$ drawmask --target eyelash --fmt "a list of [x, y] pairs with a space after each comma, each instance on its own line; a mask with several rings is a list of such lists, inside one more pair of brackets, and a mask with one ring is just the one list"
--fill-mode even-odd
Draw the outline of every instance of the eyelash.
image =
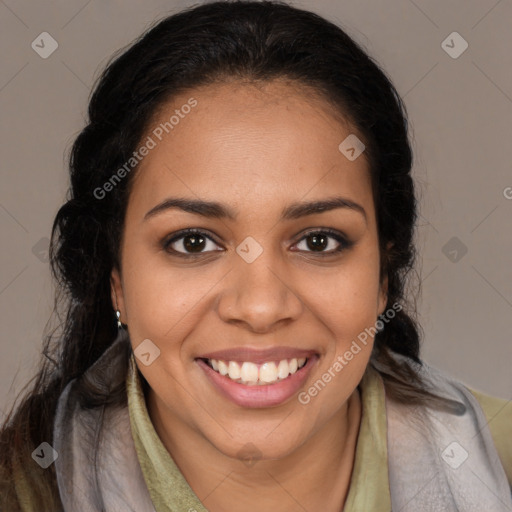
[[[194, 234], [202, 235], [207, 239], [215, 243], [215, 240], [202, 230], [194, 228], [188, 228], [174, 233], [171, 238], [167, 237], [161, 243], [163, 249], [169, 253], [176, 256], [186, 258], [196, 258], [208, 253], [209, 251], [197, 253], [184, 253], [168, 248], [171, 244], [189, 235]], [[336, 249], [325, 252], [305, 251], [306, 252], [319, 255], [320, 257], [324, 257], [339, 253], [353, 246], [354, 242], [348, 240], [338, 232], [329, 228], [319, 228], [306, 232], [295, 245], [299, 243], [310, 235], [317, 234], [324, 234], [336, 240], [341, 245]], [[214, 252], [222, 252], [220, 251], [213, 251]]]

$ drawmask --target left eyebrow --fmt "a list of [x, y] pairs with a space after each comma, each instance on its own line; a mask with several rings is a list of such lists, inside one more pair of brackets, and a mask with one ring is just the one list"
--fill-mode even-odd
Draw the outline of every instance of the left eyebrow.
[[364, 218], [366, 224], [367, 222], [367, 217], [365, 209], [359, 204], [347, 198], [340, 197], [328, 198], [330, 199], [309, 202], [297, 203], [293, 203], [284, 209], [281, 216], [281, 220], [288, 220], [297, 219], [304, 216], [317, 214], [339, 208], [346, 208], [360, 213]]
[[[175, 208], [180, 209], [186, 212], [210, 218], [227, 218], [233, 221], [236, 220], [238, 214], [231, 208], [218, 202], [192, 199], [190, 198], [175, 198], [169, 197], [148, 211], [144, 217], [144, 221], [164, 211]], [[283, 209], [280, 220], [294, 220], [305, 216], [317, 214], [340, 208], [344, 208], [358, 212], [364, 217], [365, 223], [367, 223], [367, 217], [366, 212], [361, 205], [347, 198], [339, 197], [327, 198], [329, 199], [307, 202], [298, 202], [290, 204]]]

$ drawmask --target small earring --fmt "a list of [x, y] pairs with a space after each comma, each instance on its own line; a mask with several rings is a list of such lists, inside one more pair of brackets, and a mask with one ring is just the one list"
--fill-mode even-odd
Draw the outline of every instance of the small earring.
[[120, 316], [121, 314], [119, 310], [116, 310], [117, 322], [118, 329], [123, 329], [122, 324], [120, 320]]

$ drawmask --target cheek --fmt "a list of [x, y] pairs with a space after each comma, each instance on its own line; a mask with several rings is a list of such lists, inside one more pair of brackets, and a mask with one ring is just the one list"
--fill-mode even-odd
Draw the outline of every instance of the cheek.
[[330, 324], [345, 329], [350, 329], [371, 321], [372, 323], [376, 320], [380, 287], [379, 280], [379, 273], [378, 258], [371, 255], [365, 257], [354, 253], [350, 260], [346, 260], [344, 265], [340, 265], [336, 270], [323, 275], [317, 274], [314, 279], [309, 280], [309, 292], [304, 295], [313, 304], [319, 305], [316, 309]]
[[325, 400], [332, 401], [333, 406], [338, 403], [345, 389], [352, 389], [359, 381], [370, 358], [375, 334], [375, 324], [378, 315], [379, 277], [378, 254], [368, 252], [356, 254], [335, 272], [319, 280], [314, 288], [315, 292], [309, 294], [309, 299], [315, 306], [316, 317], [323, 323], [326, 332], [330, 333], [330, 341], [321, 371], [325, 374], [326, 379], [331, 379], [335, 383], [330, 386], [331, 391], [325, 394]]
[[323, 324], [330, 340], [324, 359], [319, 370], [319, 379], [325, 383], [318, 389], [326, 388], [321, 393], [314, 387], [305, 391], [305, 399], [311, 399], [318, 394], [323, 396], [315, 402], [319, 412], [337, 410], [346, 400], [360, 381], [368, 364], [372, 352], [378, 309], [379, 274], [378, 267], [374, 268], [371, 264], [359, 264], [348, 266], [322, 282], [312, 300], [316, 302], [316, 316]]
[[131, 330], [136, 332], [138, 336], [149, 337], [153, 336], [161, 339], [176, 335], [175, 331], [183, 328], [189, 316], [193, 316], [194, 308], [208, 293], [212, 285], [209, 279], [205, 279], [204, 270], [180, 267], [167, 260], [164, 253], [150, 253], [149, 251], [127, 247], [126, 253], [131, 255], [124, 261], [124, 274], [125, 302]]

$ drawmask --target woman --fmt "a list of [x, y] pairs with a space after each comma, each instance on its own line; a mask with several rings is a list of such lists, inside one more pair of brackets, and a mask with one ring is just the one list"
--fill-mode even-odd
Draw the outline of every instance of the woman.
[[2, 511], [160, 511], [302, 510], [355, 511], [512, 510], [512, 448], [509, 440], [512, 415], [505, 402], [469, 389], [420, 361], [418, 327], [404, 297], [404, 287], [415, 256], [413, 241], [416, 209], [405, 109], [390, 80], [344, 31], [314, 14], [276, 2], [214, 2], [165, 18], [109, 65], [95, 89], [89, 105], [89, 121], [71, 150], [71, 197], [58, 212], [52, 231], [51, 266], [65, 296], [66, 320], [58, 341], [46, 340], [44, 363], [31, 391], [6, 422], [1, 433]]

